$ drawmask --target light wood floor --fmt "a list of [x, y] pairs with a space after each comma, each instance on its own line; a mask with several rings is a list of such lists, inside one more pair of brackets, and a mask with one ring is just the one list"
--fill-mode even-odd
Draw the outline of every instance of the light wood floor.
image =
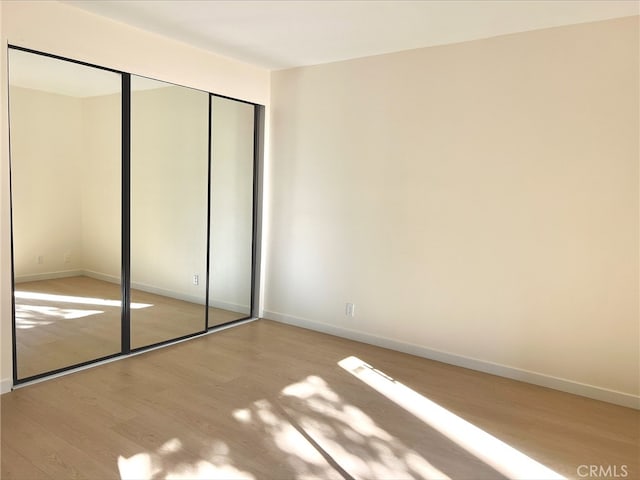
[[356, 357], [378, 370], [364, 369], [394, 391], [400, 381], [425, 402], [431, 401], [567, 478], [576, 478], [579, 465], [626, 465], [629, 479], [640, 478], [638, 462], [640, 415], [638, 411], [431, 361], [265, 320], [261, 320], [13, 391], [1, 397], [2, 479], [219, 478], [291, 479], [360, 478], [382, 479], [423, 478], [480, 479], [506, 478], [499, 468], [501, 457], [481, 460], [456, 441], [398, 405], [399, 398], [384, 396], [338, 364], [347, 357]]
[[[16, 337], [18, 378], [24, 378], [117, 353], [121, 351], [121, 327], [120, 286], [84, 276], [20, 283], [16, 285]], [[205, 306], [136, 290], [132, 290], [131, 327], [131, 348], [139, 348], [205, 330]], [[246, 317], [245, 314], [209, 307], [209, 327]]]

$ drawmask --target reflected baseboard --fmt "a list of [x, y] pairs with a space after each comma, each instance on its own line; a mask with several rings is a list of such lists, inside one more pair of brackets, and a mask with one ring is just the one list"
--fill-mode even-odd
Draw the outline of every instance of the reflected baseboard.
[[[132, 281], [131, 284], [132, 289], [140, 290], [145, 292], [164, 296], [193, 303], [204, 305], [204, 300], [197, 296], [192, 296], [185, 294], [138, 282]], [[216, 299], [210, 299], [210, 307], [241, 313], [248, 316], [251, 312], [249, 305], [243, 305]], [[112, 283], [120, 283], [120, 278], [118, 277], [94, 271], [84, 270], [83, 275]]]
[[[88, 270], [80, 269], [82, 270], [73, 270], [17, 276], [15, 278], [16, 283], [64, 278], [79, 276], [84, 276], [114, 284], [120, 284], [121, 280], [119, 276]], [[205, 301], [203, 297], [178, 292], [138, 282], [131, 281], [131, 287], [132, 289], [176, 299], [196, 304], [204, 305]], [[218, 308], [245, 314], [250, 315], [250, 305], [242, 305], [215, 299], [210, 299], [210, 307]]]
[[205, 297], [199, 296], [191, 295], [154, 286], [132, 281], [131, 284], [131, 289], [162, 296], [184, 301], [187, 302], [201, 305], [205, 305]]
[[48, 280], [62, 278], [67, 278], [76, 276], [80, 276], [85, 275], [84, 270], [67, 270], [65, 271], [45, 272], [36, 274], [18, 275], [15, 276], [15, 283], [22, 283], [36, 281]]
[[[131, 289], [184, 301], [196, 304], [204, 305], [204, 299], [199, 296], [191, 295], [146, 284], [132, 281], [131, 284]], [[89, 277], [107, 282], [119, 284], [121, 280], [119, 276], [115, 276], [98, 272], [88, 270], [84, 270], [83, 274]]]
[[99, 272], [88, 270], [82, 270], [82, 275], [99, 280], [107, 282], [116, 284], [120, 284], [121, 280], [120, 276], [111, 275]]
[[246, 305], [241, 305], [222, 301], [214, 299], [210, 299], [209, 306], [215, 308], [241, 313], [246, 315], [250, 315], [250, 306]]

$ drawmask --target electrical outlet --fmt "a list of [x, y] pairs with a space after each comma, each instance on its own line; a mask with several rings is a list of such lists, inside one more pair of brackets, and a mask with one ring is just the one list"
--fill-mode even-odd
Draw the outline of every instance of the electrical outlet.
[[39, 264], [43, 264], [44, 262], [44, 256], [42, 255], [38, 255], [36, 260], [37, 260], [38, 265]]
[[64, 254], [64, 263], [67, 264], [71, 262], [71, 254], [72, 253], [68, 252]]
[[199, 276], [198, 274], [194, 274], [192, 280], [193, 285], [199, 285]]
[[354, 317], [355, 315], [355, 304], [351, 303], [346, 303], [345, 310], [345, 315], [350, 317]]

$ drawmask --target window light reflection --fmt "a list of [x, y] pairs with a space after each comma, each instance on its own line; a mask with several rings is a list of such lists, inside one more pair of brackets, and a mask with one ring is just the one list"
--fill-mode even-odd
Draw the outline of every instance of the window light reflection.
[[65, 308], [65, 309], [49, 306], [19, 305], [16, 305], [16, 319], [25, 318], [38, 318], [55, 317], [65, 319], [77, 319], [93, 315], [104, 313], [104, 311], [100, 310], [74, 309]]
[[[23, 291], [15, 291], [15, 299], [58, 302], [73, 303], [93, 305], [103, 306], [120, 307], [122, 301], [97, 298], [62, 295]], [[152, 304], [131, 302], [130, 308], [135, 309], [140, 309], [153, 306]]]

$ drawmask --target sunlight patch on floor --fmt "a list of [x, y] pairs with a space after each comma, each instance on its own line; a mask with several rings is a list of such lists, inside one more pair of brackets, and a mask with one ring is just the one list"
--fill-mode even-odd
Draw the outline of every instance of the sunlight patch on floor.
[[300, 382], [287, 386], [282, 390], [280, 400], [276, 402], [265, 399], [254, 402], [250, 407], [235, 410], [232, 414], [237, 421], [264, 432], [269, 435], [279, 450], [286, 454], [286, 459], [297, 478], [407, 478], [450, 479], [444, 473], [433, 466], [417, 452], [409, 448], [378, 425], [373, 419], [360, 409], [343, 401], [337, 393], [319, 376], [309, 376]]
[[[373, 410], [366, 412], [343, 397], [321, 377], [312, 375], [285, 387], [274, 397], [262, 398], [231, 412], [231, 416], [246, 433], [259, 439], [264, 458], [277, 459], [279, 471], [289, 478], [339, 480], [360, 478], [389, 479], [435, 479], [450, 480], [468, 469], [486, 468], [482, 473], [516, 479], [565, 479], [557, 473], [355, 357], [348, 357], [339, 362], [340, 366], [391, 401], [393, 405], [376, 404]], [[250, 465], [235, 465], [233, 452], [226, 442], [211, 438], [205, 448], [189, 449], [175, 437], [152, 452], [145, 452], [117, 459], [121, 479], [159, 478], [172, 479], [256, 479]], [[466, 466], [441, 463], [437, 453], [430, 459], [431, 449], [416, 450], [431, 429], [454, 442], [442, 448], [459, 449], [457, 460], [470, 462]], [[397, 405], [428, 425], [405, 438], [398, 437], [386, 414]], [[359, 394], [358, 389], [348, 394]]]
[[175, 438], [166, 442], [153, 453], [139, 453], [130, 457], [118, 456], [118, 468], [121, 480], [136, 480], [156, 478], [171, 480], [190, 480], [199, 479], [206, 480], [223, 479], [256, 480], [252, 474], [240, 470], [228, 463], [227, 455], [230, 450], [225, 443], [217, 440], [213, 442], [210, 456], [207, 460], [202, 459], [192, 463], [174, 465], [169, 459], [172, 455], [177, 454], [182, 450], [183, 446], [179, 439]]
[[493, 436], [383, 373], [375, 369], [358, 358], [351, 356], [337, 363], [347, 371], [448, 438], [508, 478], [540, 480], [555, 479], [564, 479], [564, 477]]
[[[15, 291], [15, 298], [17, 299], [56, 302], [74, 303], [103, 306], [117, 307], [121, 307], [121, 301], [115, 300], [87, 297], [83, 297], [64, 295], [42, 293], [25, 291]], [[140, 309], [154, 306], [151, 304], [131, 302], [130, 308], [135, 309]]]

